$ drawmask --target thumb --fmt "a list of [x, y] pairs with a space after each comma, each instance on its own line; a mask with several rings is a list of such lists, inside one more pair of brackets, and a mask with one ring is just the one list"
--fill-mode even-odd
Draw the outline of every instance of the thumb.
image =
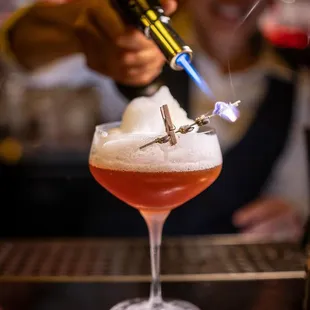
[[165, 14], [170, 15], [176, 11], [178, 5], [177, 0], [162, 0], [161, 3], [163, 8], [165, 12]]

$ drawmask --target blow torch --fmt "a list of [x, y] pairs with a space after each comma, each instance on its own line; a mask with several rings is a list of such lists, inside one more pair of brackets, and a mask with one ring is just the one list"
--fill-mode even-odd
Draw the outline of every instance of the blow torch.
[[190, 47], [186, 45], [170, 24], [170, 18], [166, 16], [163, 9], [160, 4], [159, 0], [111, 0], [114, 8], [118, 11], [120, 15], [126, 23], [133, 25], [142, 31], [146, 37], [153, 40], [165, 56], [168, 63], [173, 70], [181, 70], [185, 68], [179, 60], [182, 55], [187, 62], [190, 63], [192, 59], [192, 51]]
[[174, 70], [178, 71], [184, 69], [188, 75], [207, 96], [213, 100], [214, 100], [214, 96], [208, 85], [195, 68], [192, 63], [193, 52], [191, 48], [183, 42], [181, 38], [171, 26], [169, 17], [165, 15], [164, 11], [160, 4], [159, 0], [111, 0], [113, 7], [117, 10], [124, 21], [129, 24], [133, 25], [139, 29], [145, 34], [147, 38], [152, 39], [157, 45], [164, 55], [170, 67]]

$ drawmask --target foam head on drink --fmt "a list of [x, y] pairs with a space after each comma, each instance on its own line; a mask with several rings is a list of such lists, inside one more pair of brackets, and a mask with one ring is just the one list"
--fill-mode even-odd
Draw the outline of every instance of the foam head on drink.
[[178, 143], [172, 147], [169, 143], [163, 144], [154, 144], [142, 150], [139, 147], [166, 133], [159, 107], [167, 103], [173, 122], [176, 127], [192, 123], [185, 112], [171, 95], [167, 87], [162, 87], [156, 95], [149, 98], [137, 98], [129, 104], [124, 114], [120, 127], [112, 129], [108, 135], [99, 133], [95, 135], [90, 156], [90, 168], [93, 175], [100, 184], [117, 197], [128, 204], [145, 212], [157, 212], [169, 210], [179, 206], [194, 197], [213, 183], [221, 172], [222, 157], [216, 134], [199, 134], [195, 131], [184, 135], [177, 135]]

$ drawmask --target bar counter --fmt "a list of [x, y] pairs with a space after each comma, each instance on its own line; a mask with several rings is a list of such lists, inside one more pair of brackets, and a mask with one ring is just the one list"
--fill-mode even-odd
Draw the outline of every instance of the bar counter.
[[[0, 309], [7, 310], [63, 310], [79, 309], [108, 310], [116, 303], [125, 299], [139, 297], [148, 297], [149, 291], [150, 272], [148, 239], [90, 239], [68, 240], [39, 240], [35, 241], [19, 240], [0, 240]], [[251, 243], [240, 237], [202, 237], [164, 238], [162, 250], [162, 277], [164, 298], [177, 298], [187, 300], [197, 305], [200, 309], [233, 310], [259, 310], [287, 310], [310, 309], [305, 303], [306, 297], [306, 274], [305, 270], [306, 258], [296, 245], [285, 243]]]

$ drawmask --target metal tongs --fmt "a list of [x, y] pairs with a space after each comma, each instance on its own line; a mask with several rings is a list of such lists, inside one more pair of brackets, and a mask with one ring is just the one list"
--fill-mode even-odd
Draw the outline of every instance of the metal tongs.
[[169, 142], [171, 146], [177, 144], [177, 140], [176, 133], [186, 134], [194, 130], [196, 126], [201, 127], [206, 125], [210, 123], [210, 119], [215, 116], [219, 116], [224, 119], [231, 122], [235, 122], [239, 117], [239, 112], [238, 107], [241, 101], [239, 100], [233, 103], [217, 102], [216, 101], [214, 109], [200, 116], [195, 119], [194, 123], [188, 125], [184, 125], [178, 128], [177, 131], [172, 121], [170, 113], [167, 105], [163, 105], [160, 109], [162, 117], [164, 122], [165, 128], [167, 135], [159, 137], [148, 143], [140, 147], [141, 150], [156, 143], [163, 144]]

